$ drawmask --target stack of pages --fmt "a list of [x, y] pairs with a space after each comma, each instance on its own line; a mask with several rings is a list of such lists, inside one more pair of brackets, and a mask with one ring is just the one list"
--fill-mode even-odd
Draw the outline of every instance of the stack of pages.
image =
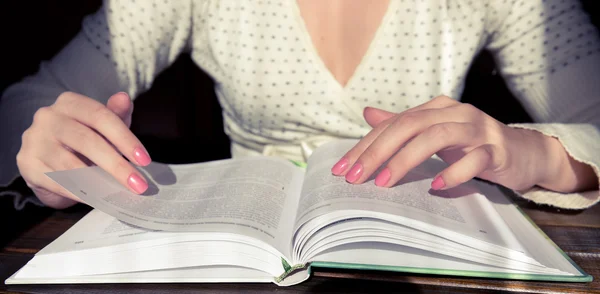
[[300, 283], [309, 277], [312, 268], [339, 268], [510, 279], [585, 282], [593, 279], [584, 272], [550, 240], [495, 186], [479, 181], [472, 181], [447, 191], [433, 191], [429, 189], [432, 178], [447, 165], [433, 158], [411, 171], [395, 188], [379, 188], [370, 181], [361, 185], [347, 184], [343, 178], [331, 175], [330, 168], [356, 141], [347, 140], [330, 143], [318, 148], [310, 157], [306, 168], [299, 167], [285, 160], [271, 157], [255, 157], [186, 165], [164, 165], [154, 163], [142, 170], [151, 181], [149, 190], [142, 196], [131, 193], [98, 167], [50, 173], [52, 179], [95, 208], [68, 231], [41, 251], [26, 265], [5, 282], [14, 284], [35, 283], [86, 283], [273, 282], [284, 286]]

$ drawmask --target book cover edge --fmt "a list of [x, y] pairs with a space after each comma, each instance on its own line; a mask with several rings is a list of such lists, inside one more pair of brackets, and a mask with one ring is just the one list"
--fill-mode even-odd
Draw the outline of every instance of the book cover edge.
[[372, 270], [377, 271], [400, 272], [419, 274], [425, 274], [461, 277], [488, 278], [512, 280], [537, 281], [572, 282], [591, 282], [594, 278], [588, 274], [577, 276], [545, 275], [539, 274], [525, 274], [503, 273], [479, 271], [470, 271], [445, 269], [410, 267], [379, 265], [364, 264], [325, 262], [314, 261], [309, 265], [309, 269], [313, 267], [318, 268], [343, 269], [358, 270]]
[[573, 267], [580, 272], [582, 276], [590, 278], [588, 282], [593, 282], [593, 276], [592, 276], [586, 272], [566, 254], [548, 235], [529, 217], [518, 205], [514, 205], [516, 208], [523, 216], [541, 235], [556, 249]]

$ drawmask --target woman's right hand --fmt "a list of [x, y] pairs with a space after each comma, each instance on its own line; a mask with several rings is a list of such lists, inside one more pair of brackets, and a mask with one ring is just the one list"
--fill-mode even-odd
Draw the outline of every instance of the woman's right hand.
[[22, 134], [22, 144], [16, 159], [22, 177], [40, 200], [48, 206], [60, 209], [68, 207], [81, 200], [51, 180], [44, 173], [85, 167], [93, 163], [105, 170], [131, 191], [139, 194], [145, 191], [148, 185], [142, 174], [137, 171], [123, 156], [140, 166], [146, 166], [152, 161], [141, 143], [129, 129], [133, 109], [133, 105], [128, 95], [122, 92], [112, 95], [108, 101], [106, 106], [88, 97], [70, 92], [62, 93], [53, 105], [39, 109], [34, 116], [32, 125]]

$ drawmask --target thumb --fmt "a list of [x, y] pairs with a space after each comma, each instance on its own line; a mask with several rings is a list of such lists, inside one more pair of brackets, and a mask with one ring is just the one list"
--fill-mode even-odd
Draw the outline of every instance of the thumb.
[[125, 124], [129, 127], [131, 124], [131, 120], [133, 109], [133, 104], [128, 94], [124, 92], [120, 92], [115, 94], [110, 97], [107, 103], [107, 108], [121, 118]]
[[381, 123], [382, 122], [390, 118], [395, 115], [395, 113], [389, 112], [381, 109], [369, 107], [366, 107], [363, 112], [363, 115], [366, 121], [371, 127], [375, 127]]

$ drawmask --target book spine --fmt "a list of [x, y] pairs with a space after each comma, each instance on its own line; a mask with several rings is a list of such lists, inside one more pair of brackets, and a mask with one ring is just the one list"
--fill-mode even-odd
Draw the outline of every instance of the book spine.
[[292, 273], [298, 270], [304, 270], [306, 269], [308, 265], [307, 263], [303, 264], [299, 264], [292, 266], [283, 258], [281, 258], [283, 269], [284, 267], [284, 273], [274, 279], [276, 283], [280, 283], [288, 276]]

